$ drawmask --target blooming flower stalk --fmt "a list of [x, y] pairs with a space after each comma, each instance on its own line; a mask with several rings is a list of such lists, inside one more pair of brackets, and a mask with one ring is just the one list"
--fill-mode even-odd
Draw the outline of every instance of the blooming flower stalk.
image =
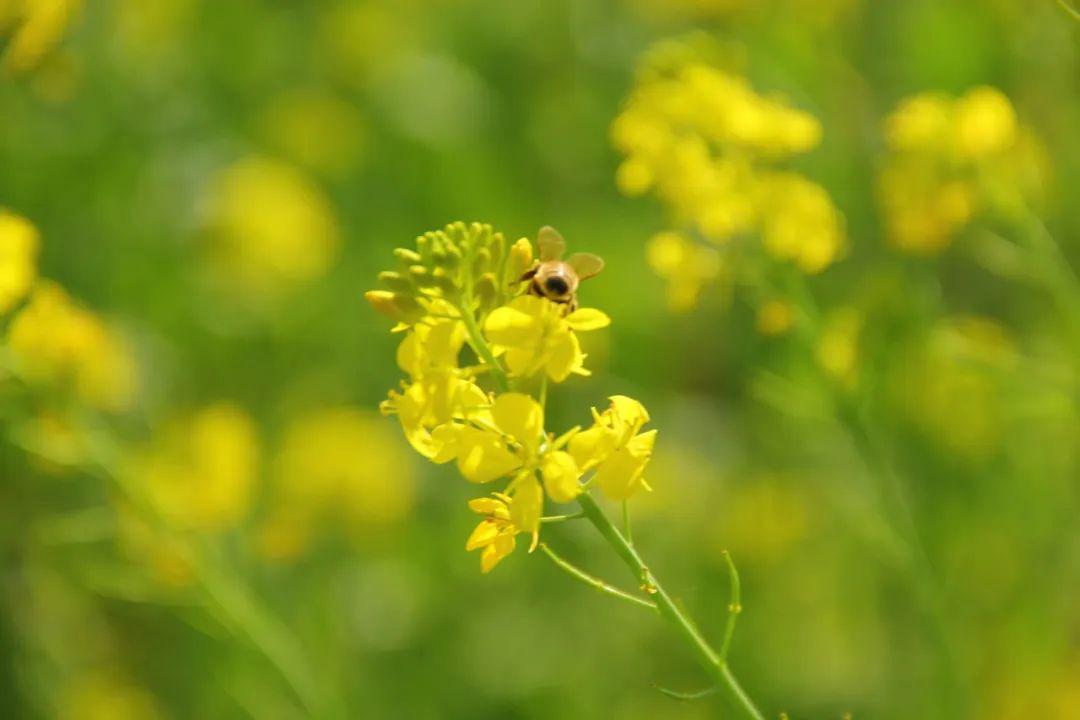
[[[522, 545], [536, 550], [545, 523], [580, 517], [589, 520], [631, 570], [644, 598], [620, 590], [573, 566], [544, 544], [544, 553], [569, 574], [608, 594], [658, 612], [672, 623], [712, 676], [718, 693], [741, 718], [762, 718], [729, 671], [724, 654], [715, 652], [663, 589], [626, 535], [611, 523], [590, 492], [594, 486], [608, 499], [625, 503], [649, 487], [645, 477], [657, 435], [644, 404], [625, 395], [613, 395], [602, 409], [592, 408], [591, 424], [551, 431], [544, 411], [550, 385], [590, 373], [577, 334], [605, 328], [611, 320], [600, 310], [529, 294], [530, 271], [536, 268], [532, 243], [524, 237], [511, 245], [488, 225], [456, 223], [418, 237], [414, 248], [397, 248], [398, 269], [380, 273], [381, 288], [365, 294], [372, 307], [396, 321], [393, 331], [403, 333], [396, 360], [407, 377], [380, 406], [385, 414], [397, 416], [407, 440], [421, 455], [435, 463], [453, 463], [464, 480], [484, 486], [487, 493], [470, 501], [468, 506], [481, 519], [464, 544], [467, 551], [479, 550], [481, 571], [487, 574]], [[544, 515], [547, 508], [577, 502], [578, 514]]]

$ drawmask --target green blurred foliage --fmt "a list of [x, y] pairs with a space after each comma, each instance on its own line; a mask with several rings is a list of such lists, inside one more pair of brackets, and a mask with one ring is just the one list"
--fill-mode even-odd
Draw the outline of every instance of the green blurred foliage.
[[[0, 707], [6, 717], [704, 718], [720, 716], [709, 700], [678, 704], [652, 688], [697, 689], [699, 670], [656, 620], [575, 585], [539, 556], [520, 552], [483, 577], [462, 547], [474, 520], [464, 505], [472, 493], [445, 468], [415, 463], [391, 420], [372, 415], [398, 377], [388, 325], [361, 300], [397, 247], [454, 219], [482, 220], [516, 238], [551, 223], [576, 247], [603, 255], [608, 269], [582, 292], [614, 319], [611, 330], [584, 339], [595, 376], [559, 386], [548, 407], [560, 426], [571, 426], [615, 392], [632, 394], [650, 407], [661, 438], [634, 534], [654, 568], [712, 638], [722, 634], [728, 591], [724, 548], [740, 563], [744, 608], [732, 653], [744, 683], [769, 713], [799, 718], [1075, 718], [1080, 710], [1080, 395], [1076, 309], [1036, 281], [1004, 277], [985, 262], [979, 223], [939, 257], [911, 258], [886, 244], [874, 190], [884, 151], [880, 121], [909, 94], [998, 86], [1047, 147], [1053, 174], [1039, 213], [1073, 268], [1080, 264], [1080, 218], [1073, 191], [1080, 183], [1080, 25], [1052, 0], [809, 0], [317, 1], [87, 0], [34, 66], [0, 79], [0, 205], [30, 219], [42, 233], [40, 272], [115, 324], [136, 348], [139, 400], [109, 422], [126, 449], [183, 458], [202, 525], [190, 529], [207, 563], [194, 586], [187, 558], [139, 520], [99, 471], [61, 468], [23, 449], [15, 432], [0, 443]], [[618, 196], [609, 128], [633, 82], [635, 62], [653, 41], [694, 30], [719, 38], [754, 85], [814, 114], [825, 129], [821, 145], [794, 164], [827, 189], [847, 220], [847, 258], [807, 281], [827, 320], [848, 311], [858, 319], [836, 342], [857, 344], [857, 381], [825, 383], [800, 337], [758, 334], [753, 295], [710, 286], [693, 314], [670, 316], [643, 249], [665, 220], [658, 204]], [[229, 483], [189, 458], [199, 410], [225, 403], [250, 417], [254, 462], [249, 487], [200, 503]], [[607, 578], [621, 572], [586, 529], [567, 522], [546, 535], [563, 553]], [[18, 402], [0, 393], [6, 426], [28, 422]], [[306, 437], [299, 421], [332, 418]], [[904, 549], [891, 521], [922, 546]], [[18, 9], [0, 2], [0, 29]], [[246, 185], [236, 172], [261, 167]]]

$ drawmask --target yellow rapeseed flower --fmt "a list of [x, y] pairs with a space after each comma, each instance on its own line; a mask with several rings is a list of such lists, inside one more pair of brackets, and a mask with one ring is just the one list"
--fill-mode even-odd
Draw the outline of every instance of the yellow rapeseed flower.
[[715, 249], [692, 241], [682, 233], [667, 231], [658, 234], [651, 238], [647, 247], [647, 259], [650, 266], [658, 275], [667, 281], [667, 300], [669, 309], [674, 312], [685, 312], [693, 309], [697, 304], [702, 287], [719, 275], [721, 264], [719, 252]]
[[214, 243], [213, 253], [224, 274], [242, 290], [259, 294], [275, 294], [316, 279], [325, 274], [337, 256], [340, 240], [337, 220], [328, 199], [319, 187], [299, 170], [286, 163], [265, 158], [251, 157], [226, 168], [213, 178], [208, 192], [209, 202], [207, 223]]
[[495, 353], [504, 356], [510, 371], [514, 376], [527, 377], [543, 372], [555, 382], [563, 382], [570, 374], [589, 375], [584, 366], [584, 357], [575, 331], [587, 331], [603, 328], [610, 324], [609, 318], [599, 310], [582, 307], [565, 316], [563, 306], [531, 295], [515, 298], [509, 305], [492, 310], [485, 324], [485, 334], [494, 346]]
[[204, 408], [187, 417], [174, 421], [146, 447], [133, 453], [126, 469], [133, 481], [143, 484], [150, 499], [168, 521], [179, 529], [218, 531], [235, 526], [245, 517], [249, 509], [259, 461], [259, 444], [254, 423], [244, 410], [230, 403], [218, 403]]
[[495, 493], [490, 497], [473, 499], [468, 503], [471, 510], [485, 517], [471, 533], [466, 543], [466, 551], [481, 549], [481, 571], [487, 573], [516, 548], [516, 535], [524, 531], [513, 522], [515, 499], [501, 493]]
[[275, 493], [269, 518], [262, 528], [260, 550], [274, 559], [291, 559], [307, 548], [311, 537], [327, 519], [344, 521], [346, 527], [362, 531], [375, 526], [387, 526], [404, 519], [411, 512], [415, 499], [414, 475], [402, 445], [377, 418], [350, 407], [330, 407], [303, 414], [289, 423], [275, 461]]
[[676, 231], [655, 236], [649, 247], [649, 263], [669, 281], [669, 305], [677, 311], [693, 308], [701, 285], [718, 274], [716, 256], [699, 252], [690, 241], [694, 236], [723, 247], [744, 236], [759, 237], [766, 251], [779, 260], [793, 262], [806, 273], [821, 272], [838, 258], [844, 243], [844, 221], [825, 189], [792, 172], [780, 169], [782, 161], [817, 147], [823, 132], [816, 118], [779, 98], [758, 93], [744, 77], [712, 63], [708, 48], [699, 47], [691, 40], [660, 43], [647, 53], [634, 88], [611, 128], [613, 145], [626, 156], [615, 175], [619, 190], [630, 197], [652, 192], [663, 204]]
[[58, 387], [70, 386], [78, 399], [100, 409], [121, 410], [129, 406], [134, 396], [136, 384], [136, 371], [131, 353], [122, 337], [107, 327], [98, 316], [75, 303], [59, 285], [44, 280], [37, 285], [28, 303], [14, 318], [9, 329], [7, 339], [16, 372], [30, 383]]
[[956, 99], [942, 93], [923, 93], [903, 100], [882, 124], [889, 152], [878, 174], [877, 188], [889, 241], [897, 247], [915, 253], [930, 254], [941, 250], [977, 215], [990, 209], [1009, 214], [1038, 198], [1046, 174], [1044, 153], [1031, 131], [1020, 125], [1008, 97], [993, 87], [975, 87]]
[[0, 32], [4, 29], [3, 24], [5, 20], [14, 22], [15, 28], [4, 52], [0, 66], [9, 73], [16, 74], [33, 70], [42, 60], [61, 40], [66, 29], [81, 8], [82, 0], [8, 0], [11, 6], [7, 11], [12, 17], [4, 18], [4, 8], [0, 6]]
[[597, 483], [607, 496], [616, 500], [626, 500], [640, 488], [650, 489], [642, 476], [651, 457], [657, 431], [639, 432], [649, 420], [649, 414], [641, 403], [626, 396], [611, 396], [611, 406], [602, 413], [593, 408], [594, 426], [572, 436], [569, 442], [569, 452], [583, 472], [595, 469]]
[[36, 261], [40, 240], [38, 231], [28, 220], [4, 209], [0, 209], [0, 315], [11, 309], [30, 289], [36, 277]]

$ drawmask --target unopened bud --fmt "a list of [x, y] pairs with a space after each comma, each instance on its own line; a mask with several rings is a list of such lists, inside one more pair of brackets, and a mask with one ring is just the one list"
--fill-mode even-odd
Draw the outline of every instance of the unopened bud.
[[533, 264], [533, 255], [532, 244], [528, 239], [523, 237], [514, 243], [510, 250], [508, 269], [509, 281], [515, 281], [531, 268]]
[[413, 293], [415, 289], [410, 279], [397, 272], [389, 271], [379, 272], [378, 280], [390, 290], [397, 293]]

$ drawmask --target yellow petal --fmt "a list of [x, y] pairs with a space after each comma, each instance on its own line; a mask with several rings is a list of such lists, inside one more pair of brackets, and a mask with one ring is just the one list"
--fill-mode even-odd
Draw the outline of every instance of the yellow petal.
[[510, 510], [512, 523], [522, 532], [534, 533], [538, 530], [543, 507], [543, 491], [540, 485], [533, 476], [528, 476], [519, 483], [515, 489]]
[[562, 329], [552, 336], [550, 343], [549, 357], [546, 364], [547, 374], [554, 382], [563, 382], [571, 373], [581, 369], [584, 358], [576, 335], [568, 329]]
[[544, 416], [543, 410], [539, 403], [530, 396], [519, 393], [505, 393], [497, 397], [492, 407], [492, 416], [497, 427], [524, 445], [531, 454], [535, 454], [543, 432]]
[[617, 395], [609, 398], [612, 404], [612, 409], [618, 424], [625, 426], [632, 426], [639, 428], [650, 420], [649, 413], [641, 403], [627, 396]]
[[481, 555], [481, 569], [483, 573], [487, 573], [497, 565], [502, 559], [511, 554], [516, 545], [516, 540], [512, 534], [504, 534], [499, 536], [489, 545], [485, 547]]
[[599, 329], [606, 327], [611, 324], [610, 318], [605, 314], [597, 309], [587, 308], [581, 308], [568, 315], [565, 319], [566, 323], [573, 329], [577, 331], [587, 331]]
[[499, 533], [499, 528], [492, 520], [484, 520], [476, 526], [474, 530], [470, 535], [466, 543], [466, 550], [470, 551], [481, 547], [485, 547], [494, 542]]
[[[492, 497], [484, 497], [470, 500], [468, 504], [471, 510], [479, 514], [485, 515], [489, 515], [497, 517], [507, 512], [506, 505], [503, 501]], [[503, 519], [509, 519], [508, 513]]]
[[615, 440], [613, 432], [599, 424], [579, 433], [569, 440], [568, 450], [579, 468], [586, 470], [605, 460], [615, 447]]
[[506, 448], [501, 438], [494, 433], [464, 426], [459, 432], [458, 445], [458, 467], [463, 476], [470, 481], [478, 483], [488, 482], [507, 475], [521, 466], [521, 460]]
[[614, 452], [597, 468], [596, 481], [605, 495], [614, 500], [624, 500], [628, 498], [641, 486], [640, 479], [649, 458], [634, 455], [625, 448], [620, 448]]
[[512, 301], [510, 305], [498, 308], [491, 312], [485, 322], [485, 333], [491, 342], [504, 347], [520, 347], [538, 342], [543, 329], [541, 300], [531, 296], [522, 296]]
[[541, 470], [547, 495], [556, 503], [566, 503], [572, 501], [581, 491], [578, 479], [581, 474], [577, 464], [569, 453], [561, 451], [556, 451], [546, 454], [541, 465]]

